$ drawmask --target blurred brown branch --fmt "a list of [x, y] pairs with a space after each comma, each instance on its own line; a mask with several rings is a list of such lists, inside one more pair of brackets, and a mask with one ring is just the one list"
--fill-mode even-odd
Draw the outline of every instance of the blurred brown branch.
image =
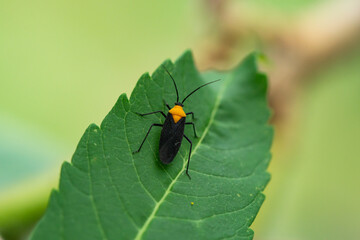
[[201, 42], [195, 55], [199, 68], [203, 70], [210, 68], [225, 69], [233, 66], [247, 50], [240, 46], [245, 45], [250, 41], [260, 43], [262, 50], [269, 58], [273, 66], [268, 72], [270, 81], [270, 92], [269, 97], [277, 119], [287, 115], [287, 109], [296, 88], [303, 84], [306, 76], [335, 57], [344, 50], [358, 44], [360, 37], [360, 0], [325, 1], [295, 16], [291, 16], [272, 12], [268, 9], [262, 10], [250, 6], [248, 2], [225, 0], [204, 0], [204, 5], [209, 17], [213, 21], [208, 21], [211, 28], [216, 30], [215, 36], [205, 36]]

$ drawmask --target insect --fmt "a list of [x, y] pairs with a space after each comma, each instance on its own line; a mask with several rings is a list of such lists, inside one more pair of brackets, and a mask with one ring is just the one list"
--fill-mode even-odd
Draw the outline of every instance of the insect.
[[183, 109], [183, 104], [186, 100], [190, 96], [201, 88], [212, 83], [219, 81], [220, 79], [204, 84], [200, 86], [194, 90], [189, 94], [179, 103], [179, 95], [176, 83], [174, 79], [164, 65], [163, 67], [173, 81], [176, 90], [177, 100], [173, 108], [171, 108], [166, 102], [165, 104], [169, 110], [167, 115], [161, 110], [143, 114], [137, 113], [138, 115], [143, 116], [152, 114], [161, 113], [165, 117], [165, 121], [163, 124], [159, 124], [155, 123], [151, 125], [138, 150], [133, 152], [133, 154], [139, 152], [143, 145], [151, 130], [154, 126], [158, 127], [162, 127], [160, 138], [159, 147], [159, 155], [160, 161], [164, 164], [168, 164], [172, 162], [179, 150], [183, 139], [184, 138], [190, 143], [190, 147], [186, 171], [187, 176], [191, 179], [191, 178], [188, 172], [192, 148], [192, 142], [184, 133], [185, 125], [193, 125], [194, 136], [197, 137], [195, 126], [194, 122], [186, 122], [186, 115], [192, 115], [192, 119], [194, 119], [194, 112], [185, 113]]

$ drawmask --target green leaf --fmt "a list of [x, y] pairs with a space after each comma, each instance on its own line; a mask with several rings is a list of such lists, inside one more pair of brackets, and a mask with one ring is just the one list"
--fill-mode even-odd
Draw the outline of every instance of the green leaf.
[[129, 100], [123, 93], [99, 127], [94, 124], [90, 125], [81, 139], [70, 164], [66, 161], [62, 166], [59, 190], [52, 192], [47, 212], [32, 234], [32, 239], [211, 239], [251, 239], [254, 233], [249, 229], [264, 199], [262, 192], [269, 179], [269, 175], [266, 171], [270, 158], [269, 150], [272, 142], [273, 130], [267, 123], [270, 114], [266, 100], [267, 81], [265, 76], [257, 72], [256, 53], [247, 57], [242, 64], [229, 73], [208, 72], [201, 75], [195, 69], [191, 53], [187, 52], [173, 64], [170, 60], [163, 62], [176, 80], [181, 99], [201, 84], [221, 77], [221, 81], [203, 88], [187, 100], [184, 107], [185, 112], [193, 111], [196, 117], [195, 122], [199, 138], [194, 138], [191, 126], [186, 129], [185, 133], [193, 142], [190, 170], [191, 180], [184, 174], [190, 145], [184, 140], [175, 160], [170, 165], [162, 165], [158, 158], [158, 149], [160, 129], [154, 127], [140, 153], [134, 154], [152, 123], [161, 123], [164, 119], [160, 114], [141, 117], [133, 112], [145, 113], [160, 110], [166, 111], [164, 99], [172, 106], [176, 98], [174, 87], [168, 76], [160, 66], [151, 76], [147, 73], [141, 76]]

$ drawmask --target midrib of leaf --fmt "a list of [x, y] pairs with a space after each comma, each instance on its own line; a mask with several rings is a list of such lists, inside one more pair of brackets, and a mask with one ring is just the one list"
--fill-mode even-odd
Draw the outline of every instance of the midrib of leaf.
[[[162, 197], [156, 204], [152, 212], [143, 225], [139, 231], [135, 238], [135, 240], [140, 240], [147, 229], [152, 220], [154, 219], [157, 212], [159, 208], [166, 198], [171, 191], [171, 190], [173, 186], [177, 181], [177, 180], [181, 175], [185, 169], [185, 168], [187, 161], [185, 160], [183, 164], [182, 168], [177, 175], [172, 181]], [[198, 148], [201, 144], [203, 140], [211, 126], [215, 117], [216, 113], [218, 109], [226, 87], [226, 82], [224, 79], [224, 83], [223, 86], [218, 93], [214, 106], [212, 113], [211, 111], [210, 119], [199, 141], [192, 152], [191, 157], [196, 154]]]

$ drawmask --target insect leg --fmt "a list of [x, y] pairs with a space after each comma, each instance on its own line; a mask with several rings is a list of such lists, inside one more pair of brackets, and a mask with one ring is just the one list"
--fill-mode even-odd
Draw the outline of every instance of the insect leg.
[[137, 114], [141, 116], [150, 115], [150, 114], [161, 113], [166, 119], [166, 116], [163, 111], [156, 111], [152, 112], [143, 114], [135, 112]]
[[151, 130], [153, 126], [157, 126], [161, 127], [164, 125], [162, 124], [152, 124], [149, 129], [139, 148], [138, 150], [133, 152], [133, 154], [136, 153], [138, 153], [141, 149], [143, 145]]
[[193, 112], [188, 112], [190, 113], [186, 113], [186, 115], [190, 115], [191, 113], [192, 117], [193, 121], [195, 118], [195, 117]]
[[195, 124], [192, 122], [186, 122], [185, 124], [187, 125], [191, 125], [189, 124], [193, 125], [194, 134], [196, 138], [198, 137], [196, 133]]
[[192, 148], [192, 143], [190, 139], [185, 135], [184, 136], [186, 139], [190, 144], [190, 148], [188, 161], [186, 170], [186, 174], [187, 174], [190, 180], [191, 180], [191, 178], [188, 172], [189, 167], [190, 159]]

